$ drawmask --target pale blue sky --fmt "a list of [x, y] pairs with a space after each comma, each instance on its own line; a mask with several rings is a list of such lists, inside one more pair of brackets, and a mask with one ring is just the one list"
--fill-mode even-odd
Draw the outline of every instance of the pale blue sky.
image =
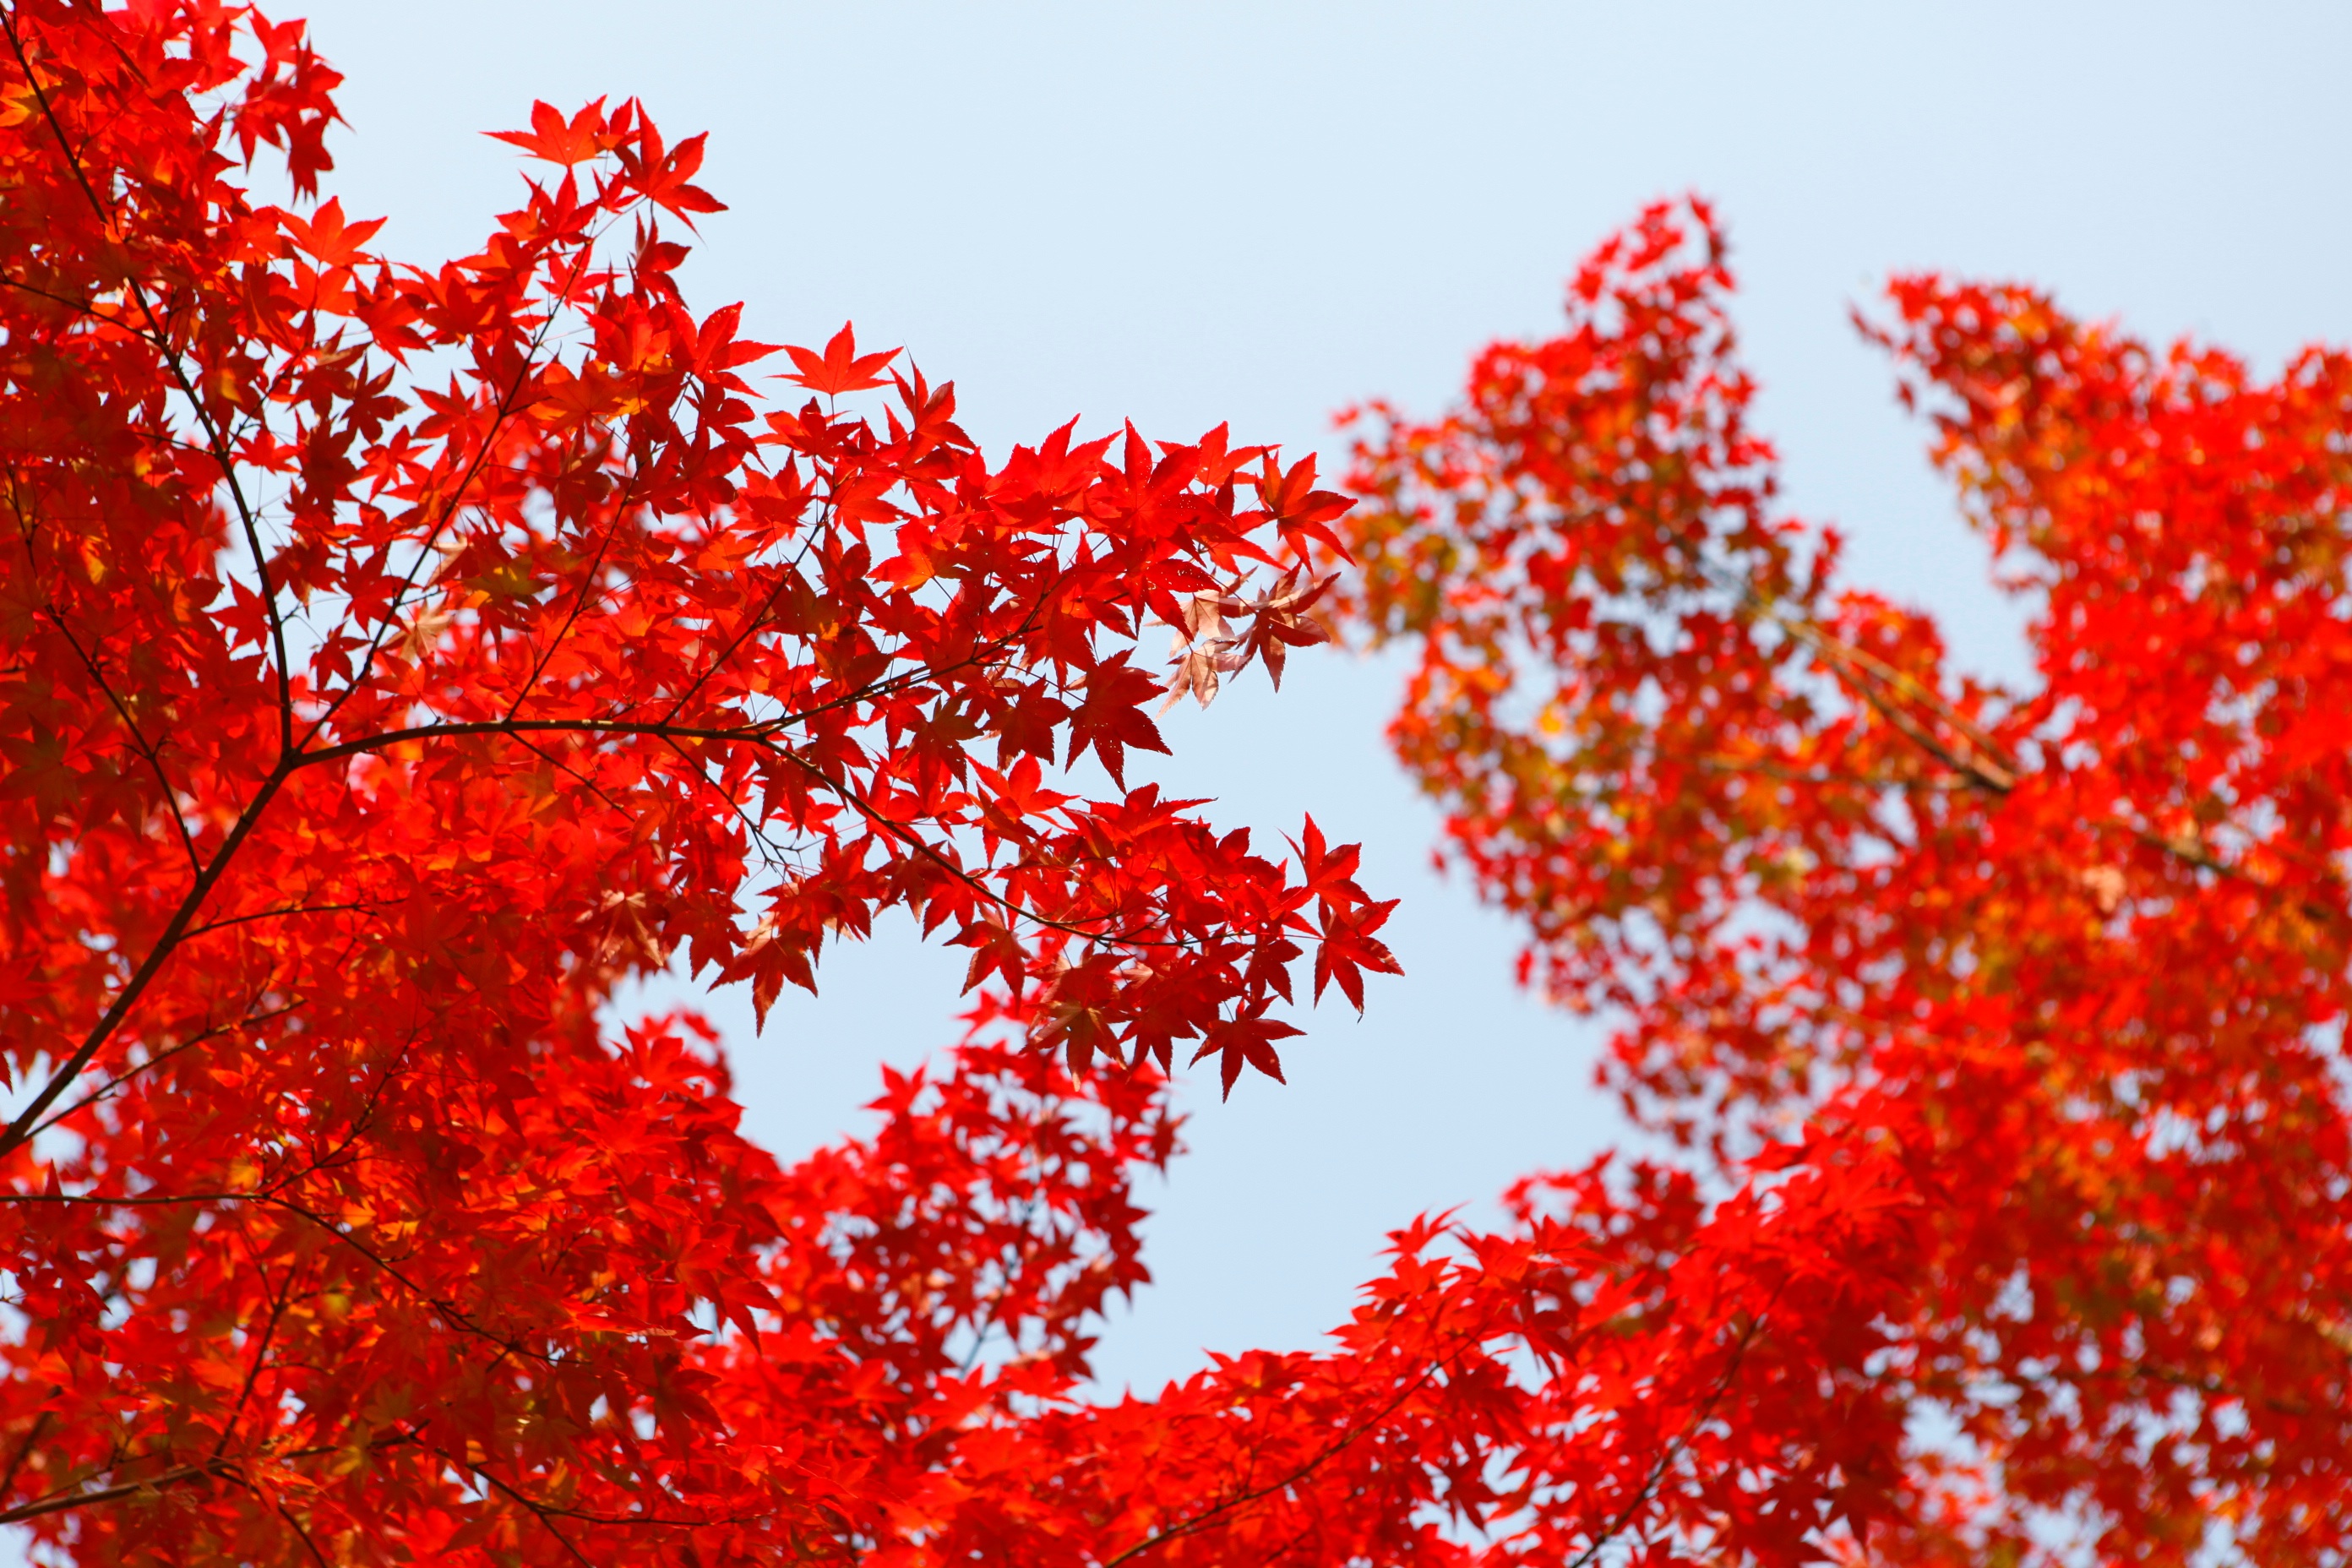
[[[1759, 421], [1782, 444], [1790, 506], [1847, 528], [1854, 578], [1945, 612], [1964, 658], [1997, 672], [2019, 668], [2013, 617], [1982, 585], [1983, 562], [1922, 461], [1923, 432], [1894, 410], [1885, 364], [1848, 329], [1845, 311], [1895, 267], [2027, 278], [2147, 334], [2206, 333], [2271, 365], [2300, 341], [2352, 339], [2352, 7], [2313, 5], [1087, 5], [637, 4], [337, 0], [310, 5], [316, 44], [349, 75], [331, 184], [354, 216], [392, 214], [383, 242], [419, 261], [468, 248], [518, 190], [513, 153], [475, 133], [523, 123], [530, 100], [641, 96], [668, 133], [713, 132], [704, 183], [728, 202], [686, 278], [699, 308], [744, 299], [751, 336], [812, 343], [855, 317], [862, 345], [908, 344], [929, 374], [958, 381], [967, 426], [996, 453], [1077, 415], [1173, 439], [1230, 418], [1238, 438], [1317, 447], [1336, 405], [1380, 393], [1428, 411], [1449, 395], [1476, 345], [1552, 323], [1560, 279], [1589, 245], [1653, 195], [1695, 189], [1715, 196], [1732, 226], [1748, 358], [1763, 383]], [[1154, 1201], [1148, 1254], [1160, 1279], [1111, 1325], [1099, 1363], [1108, 1379], [1147, 1385], [1198, 1364], [1201, 1347], [1300, 1346], [1343, 1317], [1387, 1230], [1422, 1209], [1486, 1203], [1517, 1172], [1578, 1162], [1619, 1132], [1612, 1110], [1588, 1088], [1592, 1033], [1514, 994], [1509, 930], [1425, 868], [1433, 825], [1379, 744], [1394, 671], [1329, 657], [1295, 660], [1289, 689], [1269, 700], [1257, 675], [1210, 713], [1171, 719], [1180, 754], [1159, 775], [1263, 832], [1295, 826], [1301, 810], [1368, 846], [1366, 884], [1406, 900], [1392, 931], [1410, 977], [1375, 985], [1365, 1019], [1326, 1007], [1288, 1053], [1290, 1088], [1251, 1081], [1229, 1106], [1196, 1092], [1191, 1153]], [[823, 1005], [787, 1005], [756, 1042], [740, 999], [719, 998], [754, 1131], [787, 1156], [860, 1124], [877, 1059], [916, 1060], [949, 1037], [960, 963], [897, 931], [828, 963]]]

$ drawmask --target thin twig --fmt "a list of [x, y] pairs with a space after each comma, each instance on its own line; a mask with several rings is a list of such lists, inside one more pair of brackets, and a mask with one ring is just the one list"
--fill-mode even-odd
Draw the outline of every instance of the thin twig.
[[1465, 1352], [1459, 1349], [1454, 1354], [1435, 1361], [1381, 1410], [1348, 1430], [1304, 1464], [1280, 1479], [1227, 1499], [1179, 1523], [1158, 1531], [1105, 1561], [1101, 1568], [1114, 1568], [1173, 1540], [1200, 1531], [1222, 1516], [1296, 1485], [1370, 1430], [1379, 1426]]
[[[238, 515], [269, 621], [276, 657], [281, 752], [291, 752], [294, 747], [290, 666], [282, 613], [276, 598], [256, 516], [240, 482], [234, 454], [168, 339], [153, 306], [135, 273], [125, 267], [123, 286], [159, 338], [158, 354], [205, 432], [210, 450]], [[74, 179], [110, 237], [120, 234], [116, 216], [90, 183], [79, 153], [66, 132], [24, 47], [13, 10], [0, 18], [0, 24], [42, 115], [64, 155]]]
[[1657, 1458], [1638, 1491], [1566, 1568], [1586, 1568], [1601, 1550], [1622, 1531], [1638, 1511], [1646, 1505], [1673, 1464], [1696, 1436], [1728, 1390], [1748, 1349], [1768, 1316], [1773, 1300], [1768, 1300], [1765, 1310], [1754, 1315], [1743, 1331], [1724, 1371], [1707, 1398]]

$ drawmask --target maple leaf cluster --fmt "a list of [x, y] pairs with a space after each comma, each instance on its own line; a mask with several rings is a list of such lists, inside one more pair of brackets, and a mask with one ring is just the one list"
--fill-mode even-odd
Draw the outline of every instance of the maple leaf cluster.
[[[956, 426], [954, 393], [853, 335], [782, 351], [792, 395], [761, 397], [736, 307], [697, 318], [675, 287], [703, 143], [667, 142], [634, 103], [535, 110], [506, 140], [548, 167], [478, 252], [431, 270], [393, 263], [319, 186], [336, 80], [299, 27], [203, 0], [8, 4], [0, 80], [0, 1052], [11, 1086], [0, 1163], [0, 1519], [74, 1563], [1586, 1563], [2061, 1561], [2063, 1531], [2105, 1563], [2335, 1562], [2351, 1547], [2344, 1072], [2348, 359], [2312, 350], [2266, 383], [2216, 351], [2156, 352], [2025, 290], [1903, 278], [1874, 325], [2010, 582], [2032, 595], [2038, 685], [2016, 692], [1954, 672], [1927, 616], [1838, 585], [1836, 534], [1784, 516], [1733, 347], [1721, 231], [1703, 205], [1656, 206], [1574, 278], [1561, 336], [1487, 349], [1449, 415], [1360, 414], [1349, 503], [1266, 448], [1056, 433], [992, 465]], [[1445, 812], [1448, 856], [1528, 931], [1527, 978], [1619, 1024], [1606, 1073], [1680, 1156], [1528, 1177], [1496, 1226], [1416, 1220], [1324, 1351], [1240, 1353], [1148, 1396], [1088, 1397], [1090, 1337], [1110, 1297], [1143, 1284], [1137, 1181], [1173, 1156], [1176, 1057], [1277, 1077], [1296, 964], [1360, 1009], [1390, 912], [1310, 817], [1279, 860], [1124, 775], [1129, 750], [1165, 750], [1150, 711], [1343, 631], [1416, 656], [1392, 742]], [[886, 1077], [878, 1130], [785, 1168], [742, 1137], [717, 1038], [691, 1014], [606, 1026], [616, 986], [677, 963], [772, 1000], [891, 908], [970, 953], [968, 1034], [936, 1070]], [[309, 215], [256, 204], [237, 173], [272, 148]], [[1175, 630], [1166, 681], [1137, 661], [1150, 622]]]
[[[1391, 736], [1397, 755], [1445, 812], [1445, 857], [1528, 931], [1521, 973], [1564, 1004], [1618, 1021], [1604, 1072], [1633, 1115], [1696, 1149], [1715, 1187], [1744, 1194], [1692, 1232], [1749, 1278], [1717, 1331], [1758, 1325], [1747, 1353], [1818, 1353], [1816, 1385], [1692, 1417], [1691, 1441], [1738, 1426], [1741, 1495], [1798, 1501], [1769, 1548], [1702, 1468], [1667, 1462], [1622, 1531], [1644, 1559], [2326, 1563], [2352, 1547], [2352, 1289], [2344, 1196], [2352, 1187], [2342, 1038], [2352, 932], [2346, 728], [2352, 656], [2352, 357], [2308, 349], [2266, 383], [2219, 350], [2145, 344], [2070, 318], [2037, 290], [1903, 276], [1864, 331], [1895, 357], [1905, 402], [1933, 416], [1937, 458], [2030, 615], [2034, 684], [2014, 690], [1955, 671], [1927, 616], [1836, 584], [1837, 533], [1777, 513], [1772, 451], [1747, 425], [1753, 383], [1734, 359], [1722, 233], [1708, 207], [1655, 205], [1575, 276], [1561, 336], [1487, 349], [1457, 410], [1425, 423], [1379, 405], [1360, 413], [1345, 611], [1370, 642], [1401, 641], [1416, 658]], [[1881, 1241], [1850, 1258], [1842, 1331], [1794, 1320], [1769, 1244], [1842, 1216]]]
[[[1370, 931], [1383, 912], [1329, 858], [1300, 870], [1124, 775], [1130, 749], [1163, 751], [1135, 639], [1203, 595], [1289, 571], [1343, 505], [1266, 447], [1056, 432], [992, 464], [957, 426], [954, 391], [842, 330], [824, 349], [791, 348], [781, 399], [747, 379], [775, 351], [680, 297], [677, 226], [719, 205], [696, 184], [702, 139], [667, 142], [635, 103], [536, 110], [511, 142], [543, 167], [478, 251], [432, 269], [397, 264], [319, 186], [337, 79], [291, 25], [201, 0], [101, 8], [27, 0], [0, 10], [0, 1047], [12, 1089], [0, 1142], [7, 1301], [0, 1514], [81, 1561], [533, 1560], [618, 1550], [802, 1558], [885, 1530], [883, 1475], [936, 1471], [975, 1408], [1066, 1386], [1079, 1321], [1139, 1274], [1112, 1170], [1177, 1052], [1276, 1075], [1294, 968], [1395, 970]], [[893, 908], [972, 955], [969, 984], [1015, 1033], [987, 1071], [1034, 1087], [1040, 1049], [1117, 1062], [1133, 1084], [1087, 1091], [1115, 1130], [1049, 1159], [1045, 1112], [964, 1111], [930, 1158], [982, 1163], [967, 1178], [907, 1160], [785, 1176], [738, 1138], [716, 1047], [682, 1020], [614, 1037], [598, 1020], [620, 983], [673, 966], [749, 987], [759, 1011]], [[1044, 1360], [1003, 1373], [942, 1363], [922, 1326], [954, 1319]], [[956, 1179], [1026, 1194], [988, 1221], [925, 1205]], [[276, 148], [308, 216], [257, 202], [240, 172]], [[903, 1258], [845, 1237], [862, 1220], [909, 1231]], [[1112, 791], [1047, 781], [1092, 753]], [[1283, 603], [1264, 613], [1276, 648], [1299, 635]]]

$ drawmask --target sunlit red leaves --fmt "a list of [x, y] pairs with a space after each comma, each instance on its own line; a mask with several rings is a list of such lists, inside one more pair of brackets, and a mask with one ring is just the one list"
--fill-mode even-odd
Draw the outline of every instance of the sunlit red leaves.
[[[323, 145], [324, 131], [335, 117], [331, 95], [342, 79], [310, 49], [305, 24], [299, 19], [274, 24], [257, 16], [252, 23], [254, 39], [264, 51], [259, 68], [247, 74], [230, 110], [236, 142], [248, 164], [260, 144], [281, 151], [290, 183], [299, 195], [315, 195], [319, 175], [334, 166]], [[226, 76], [233, 73], [237, 63], [226, 58], [227, 16], [216, 10], [205, 18], [216, 39], [205, 67]], [[140, 49], [126, 52], [126, 64], [145, 54], [152, 63], [161, 64], [154, 44], [173, 23], [152, 24]]]
[[346, 224], [339, 199], [331, 197], [318, 206], [310, 221], [290, 214], [280, 219], [289, 238], [305, 252], [329, 267], [345, 267], [366, 255], [361, 248], [383, 225], [383, 218]]
[[1395, 900], [1336, 904], [1327, 900], [1319, 909], [1318, 943], [1316, 948], [1316, 995], [1318, 1001], [1327, 984], [1335, 978], [1350, 1003], [1360, 1011], [1363, 1005], [1362, 972], [1400, 973], [1391, 950], [1374, 935], [1393, 910]]
[[[80, 1562], [1347, 1562], [2028, 1560], [2050, 1516], [2084, 1520], [2108, 1561], [2327, 1561], [2344, 1552], [2345, 982], [2346, 361], [2315, 350], [2268, 383], [2213, 351], [2155, 352], [2022, 289], [1899, 279], [1878, 332], [1937, 422], [1940, 459], [2034, 600], [2038, 689], [2010, 692], [1955, 674], [1927, 616], [1837, 584], [1835, 536], [1784, 517], [1732, 345], [1723, 238], [1704, 205], [1654, 208], [1578, 272], [1560, 337], [1487, 350], [1456, 413], [1425, 423], [1378, 407], [1358, 429], [1361, 513], [1265, 448], [1055, 433], [992, 465], [956, 424], [954, 395], [853, 339], [789, 351], [800, 407], [758, 406], [738, 310], [692, 314], [655, 211], [702, 213], [699, 138], [670, 146], [633, 105], [534, 112], [507, 141], [564, 168], [472, 255], [429, 273], [376, 265], [369, 224], [252, 207], [224, 149], [285, 148], [299, 188], [322, 170], [333, 80], [297, 28], [197, 6], [96, 10], [27, 0], [5, 13], [0, 458], [7, 471], [0, 660], [0, 1039], [25, 1111], [0, 1138], [0, 1237], [26, 1328], [5, 1340], [6, 1513]], [[1178, 1057], [1277, 1076], [1296, 963], [1360, 1007], [1390, 911], [1309, 819], [1286, 864], [1124, 773], [1129, 749], [1165, 749], [1149, 710], [1322, 637], [1328, 610], [1420, 653], [1393, 734], [1480, 890], [1526, 921], [1531, 970], [1561, 999], [1616, 1012], [1615, 1084], [1702, 1156], [1691, 1171], [1603, 1165], [1523, 1185], [1500, 1227], [1417, 1222], [1326, 1351], [1235, 1356], [1150, 1398], [1082, 1402], [1087, 1338], [1110, 1294], [1141, 1283], [1132, 1175], [1172, 1151], [1164, 1076]], [[890, 1079], [878, 1132], [782, 1172], [737, 1134], [723, 1063], [689, 1019], [605, 1032], [615, 988], [675, 954], [772, 1001], [893, 908], [967, 954], [976, 1026], [949, 1073]], [[1153, 619], [1177, 630], [1168, 691], [1134, 657]]]
[[1164, 753], [1169, 748], [1142, 706], [1160, 690], [1148, 675], [1129, 666], [1123, 653], [1096, 666], [1084, 679], [1085, 695], [1070, 716], [1067, 761], [1075, 762], [1091, 746], [1107, 772], [1124, 787], [1124, 749], [1129, 746]]
[[690, 223], [693, 214], [723, 211], [725, 205], [699, 187], [688, 183], [702, 163], [706, 134], [697, 133], [667, 150], [656, 128], [640, 111], [635, 136], [619, 142], [615, 151], [625, 184], [643, 198]]
[[[1709, 1218], [1687, 1179], [1642, 1166], [1615, 1180], [1603, 1164], [1515, 1194], [1516, 1225], [1494, 1235], [1423, 1220], [1394, 1235], [1392, 1262], [1326, 1352], [1234, 1356], [1150, 1399], [1043, 1412], [1034, 1420], [971, 1428], [958, 1444], [917, 1539], [890, 1539], [883, 1560], [908, 1563], [1003, 1556], [1042, 1563], [1097, 1563], [1143, 1553], [1202, 1564], [1284, 1550], [1306, 1561], [1450, 1563], [1564, 1561], [1621, 1539], [1662, 1539], [1681, 1529], [1766, 1560], [1802, 1560], [1831, 1521], [1870, 1517], [1886, 1496], [1903, 1408], [1865, 1370], [1882, 1341], [1870, 1314], [1902, 1293], [1916, 1199], [1889, 1161], [1857, 1148], [1822, 1148], [1777, 1195], [1743, 1194]], [[1817, 1445], [1824, 1405], [1880, 1445], [1881, 1456], [1846, 1471]], [[1759, 1479], [1756, 1460], [1797, 1451], [1809, 1456], [1782, 1474]]]
[[[16, 1458], [0, 1510], [86, 1562], [568, 1561], [655, 1552], [731, 1561], [844, 1557], [929, 1508], [955, 1434], [1065, 1396], [1105, 1295], [1141, 1279], [1122, 1169], [1171, 1147], [1158, 1086], [1181, 1046], [1278, 1076], [1274, 1007], [1318, 937], [1309, 908], [1369, 904], [1349, 878], [1318, 885], [1122, 773], [1129, 748], [1162, 749], [1133, 638], [1180, 597], [1291, 559], [1283, 534], [1331, 504], [1264, 448], [1055, 435], [992, 465], [955, 423], [953, 392], [838, 336], [790, 353], [805, 403], [760, 407], [739, 308], [690, 311], [660, 217], [718, 210], [695, 184], [701, 138], [668, 144], [634, 103], [534, 112], [507, 141], [562, 168], [470, 254], [430, 271], [385, 264], [333, 200], [296, 214], [252, 205], [224, 148], [283, 147], [300, 187], [320, 170], [334, 79], [294, 26], [203, 6], [100, 10], [32, 0], [6, 11], [0, 135], [0, 449], [11, 528], [2, 532], [0, 1042], [19, 1092], [0, 1142], [0, 1246], [31, 1327], [6, 1339], [0, 1415]], [[896, 1085], [884, 1140], [786, 1178], [734, 1132], [723, 1065], [688, 1023], [605, 1033], [616, 988], [672, 961], [749, 986], [758, 1013], [892, 908], [961, 947], [1004, 1038], [964, 1079]]]
[[495, 139], [523, 148], [534, 157], [566, 167], [589, 162], [619, 145], [620, 136], [608, 128], [602, 98], [582, 107], [568, 121], [562, 112], [543, 100], [532, 103], [530, 130], [527, 132], [489, 132]]
[[828, 342], [822, 356], [807, 349], [793, 347], [787, 351], [797, 369], [788, 379], [822, 395], [834, 395], [877, 388], [887, 384], [881, 374], [898, 355], [896, 349], [863, 355], [856, 354], [852, 324], [846, 323]]
[[[1620, 1020], [1610, 1072], [1630, 1104], [1734, 1178], [1757, 1173], [1776, 1227], [1820, 1225], [1866, 1200], [1844, 1185], [1811, 1186], [1830, 1150], [1868, 1151], [1909, 1219], [1885, 1271], [1840, 1280], [1856, 1328], [1849, 1343], [1790, 1346], [1780, 1319], [1756, 1344], [1790, 1356], [1796, 1405], [1818, 1397], [1815, 1436], [1727, 1416], [1750, 1498], [1827, 1463], [1845, 1477], [1834, 1501], [1745, 1539], [1766, 1560], [2037, 1558], [2053, 1514], [2105, 1561], [2192, 1562], [2231, 1542], [2250, 1561], [2308, 1558], [2345, 1544], [2340, 1357], [2318, 1352], [2349, 1279], [2333, 1265], [2351, 1177], [2339, 1044], [2351, 922], [2341, 870], [2351, 367], [2311, 350], [2262, 384], [2228, 355], [2185, 346], [2159, 353], [2028, 289], [1899, 279], [1871, 328], [1936, 419], [1940, 461], [2006, 573], [2036, 594], [2030, 630], [2039, 686], [2008, 692], [1949, 669], [1934, 624], [1918, 613], [1835, 584], [1835, 534], [1774, 515], [1769, 449], [1747, 430], [1748, 377], [1731, 358], [1722, 238], [1704, 206], [1654, 208], [1592, 258], [1570, 288], [1568, 331], [1475, 362], [1465, 404], [1425, 424], [1377, 407], [1362, 426], [1345, 595], [1374, 638], [1408, 638], [1420, 658], [1391, 735], [1446, 812], [1451, 855], [1529, 934], [1525, 969], [1563, 999]], [[1696, 1472], [1657, 1489], [1670, 1529], [1738, 1537], [1764, 1521]], [[1877, 1359], [1866, 1405], [1796, 1392], [1808, 1360], [1826, 1373], [1857, 1346]], [[1889, 1464], [1895, 1426], [1911, 1412], [1958, 1436]], [[1817, 1131], [1759, 1165], [1737, 1157], [1743, 1139]]]
[[1274, 520], [1287, 545], [1303, 555], [1312, 543], [1343, 553], [1346, 548], [1331, 525], [1346, 513], [1352, 503], [1344, 495], [1315, 489], [1317, 460], [1311, 453], [1286, 469], [1272, 453], [1267, 453], [1255, 481], [1261, 504]]
[[1307, 889], [1317, 899], [1321, 940], [1316, 951], [1315, 994], [1318, 1001], [1327, 984], [1336, 979], [1351, 1004], [1360, 1011], [1363, 1005], [1362, 970], [1394, 973], [1402, 972], [1391, 952], [1374, 934], [1386, 921], [1396, 906], [1396, 900], [1374, 901], [1365, 897], [1354, 879], [1360, 858], [1360, 846], [1329, 847], [1310, 815], [1305, 824], [1303, 841], [1295, 845]]

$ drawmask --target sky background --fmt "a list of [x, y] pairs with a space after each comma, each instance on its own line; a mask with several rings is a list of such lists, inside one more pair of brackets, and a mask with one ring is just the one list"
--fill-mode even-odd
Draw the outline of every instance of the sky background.
[[[2352, 6], [1953, 5], [970, 5], [313, 0], [314, 43], [348, 76], [330, 189], [353, 216], [391, 215], [379, 244], [420, 263], [469, 251], [520, 191], [518, 157], [478, 132], [524, 124], [531, 102], [639, 96], [669, 135], [712, 132], [702, 184], [725, 201], [683, 278], [698, 310], [745, 300], [747, 336], [814, 344], [853, 318], [863, 347], [907, 344], [929, 375], [957, 381], [964, 425], [996, 457], [1070, 418], [1176, 440], [1229, 420], [1238, 440], [1328, 449], [1333, 410], [1372, 395], [1433, 413], [1481, 343], [1552, 329], [1562, 279], [1591, 244], [1655, 195], [1700, 191], [1731, 224], [1745, 355], [1762, 385], [1755, 417], [1781, 447], [1789, 508], [1847, 531], [1851, 579], [1939, 612], [1962, 663], [2012, 678], [2025, 669], [2018, 614], [1985, 586], [1985, 560], [1923, 459], [1925, 431], [1895, 410], [1887, 365], [1847, 324], [1893, 269], [1927, 268], [2044, 284], [2070, 309], [2160, 340], [2192, 332], [2273, 367], [2302, 342], [2352, 340]], [[1202, 1348], [1304, 1347], [1345, 1316], [1389, 1229], [1426, 1209], [1486, 1206], [1516, 1173], [1580, 1163], [1625, 1131], [1590, 1079], [1597, 1034], [1514, 991], [1512, 931], [1428, 867], [1435, 819], [1389, 761], [1379, 732], [1395, 696], [1395, 666], [1331, 655], [1298, 658], [1278, 699], [1254, 670], [1209, 713], [1174, 713], [1153, 775], [1263, 835], [1296, 827], [1302, 811], [1366, 848], [1365, 885], [1405, 901], [1390, 931], [1408, 977], [1374, 983], [1366, 1016], [1327, 1004], [1286, 1052], [1288, 1088], [1253, 1079], [1222, 1106], [1205, 1072], [1188, 1084], [1190, 1154], [1148, 1196], [1153, 1285], [1108, 1325], [1097, 1365], [1110, 1385], [1147, 1388], [1201, 1365]], [[865, 1124], [878, 1061], [916, 1062], [951, 1037], [961, 961], [896, 926], [826, 962], [822, 1002], [787, 997], [757, 1040], [740, 993], [704, 1004], [725, 1032], [752, 1132], [787, 1159]]]

